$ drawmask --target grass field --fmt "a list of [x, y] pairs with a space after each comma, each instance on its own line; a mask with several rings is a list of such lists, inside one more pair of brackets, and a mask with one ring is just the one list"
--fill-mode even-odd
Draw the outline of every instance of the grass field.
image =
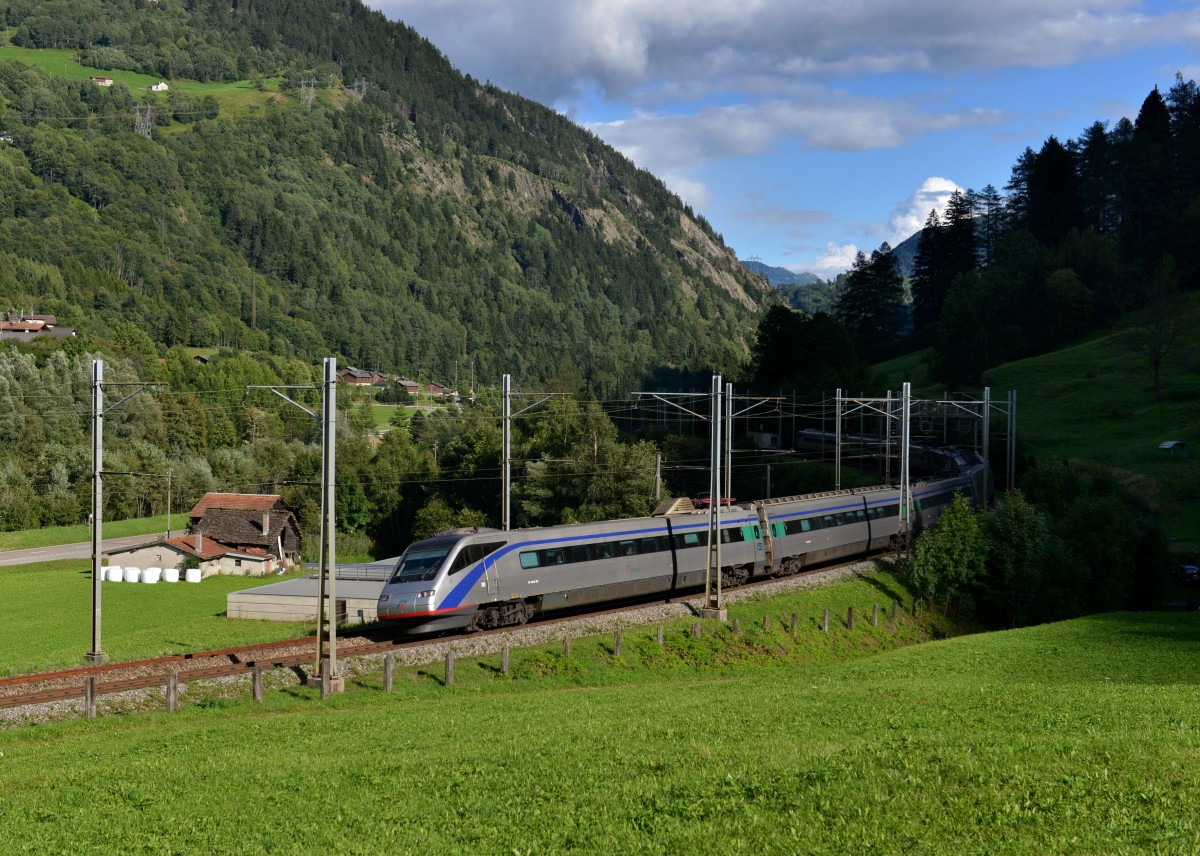
[[[1018, 441], [1022, 450], [1036, 459], [1085, 461], [1109, 470], [1148, 502], [1164, 522], [1179, 552], [1191, 555], [1200, 550], [1200, 508], [1195, 500], [1196, 485], [1200, 483], [1200, 375], [1195, 370], [1199, 340], [1190, 328], [1181, 335], [1166, 365], [1164, 391], [1160, 401], [1154, 400], [1148, 363], [1120, 344], [1119, 331], [1049, 354], [1003, 365], [989, 372], [986, 381], [996, 390], [1018, 389]], [[1179, 301], [1179, 314], [1200, 314], [1200, 295], [1183, 295]], [[1164, 453], [1158, 445], [1169, 439], [1188, 443], [1188, 455]]]
[[[93, 76], [105, 76], [126, 85], [143, 100], [167, 105], [166, 93], [150, 93], [147, 88], [163, 79], [156, 76], [121, 70], [101, 70], [80, 65], [77, 58], [79, 52], [72, 50], [38, 49], [16, 47], [7, 42], [10, 34], [5, 33], [0, 41], [0, 61], [14, 61], [43, 70], [53, 77], [75, 80], [86, 80]], [[259, 81], [248, 80], [207, 83], [180, 79], [167, 81], [171, 89], [197, 98], [210, 95], [218, 101], [222, 115], [229, 117], [243, 116], [267, 105], [270, 100], [280, 97], [279, 79], [272, 78]], [[171, 130], [167, 128], [157, 128], [156, 133]]]
[[[25, 549], [88, 542], [91, 537], [90, 527], [86, 524], [46, 527], [41, 529], [6, 532], [0, 532], [0, 551]], [[167, 515], [153, 517], [103, 523], [103, 533], [104, 539], [163, 533], [167, 530]], [[177, 513], [172, 515], [170, 522], [176, 535], [187, 526], [186, 514]]]
[[[113, 660], [225, 647], [302, 636], [316, 629], [314, 624], [225, 619], [227, 593], [290, 578], [277, 576], [262, 578], [215, 576], [193, 585], [184, 583], [147, 585], [105, 582], [102, 586], [102, 644]], [[0, 602], [5, 603], [5, 620], [0, 623], [0, 675], [81, 665], [91, 641], [91, 574], [88, 560], [69, 560], [0, 568]]]
[[[8, 852], [152, 852], [693, 853], [1192, 853], [1200, 847], [1194, 796], [1200, 786], [1200, 730], [1193, 716], [1200, 699], [1199, 625], [1194, 614], [1120, 614], [1003, 633], [962, 637], [845, 663], [774, 661], [767, 637], [754, 634], [754, 650], [716, 660], [689, 656], [685, 634], [669, 633], [666, 655], [658, 655], [650, 631], [629, 634], [619, 662], [604, 641], [577, 644], [569, 659], [554, 651], [516, 652], [513, 678], [498, 674], [496, 659], [460, 661], [458, 685], [450, 689], [418, 671], [400, 676], [396, 693], [383, 693], [376, 675], [352, 681], [347, 693], [322, 703], [306, 688], [270, 691], [261, 707], [239, 701], [187, 703], [181, 712], [76, 721], [0, 733], [0, 786], [6, 794], [0, 828]], [[588, 677], [602, 667], [611, 676], [601, 683]]]

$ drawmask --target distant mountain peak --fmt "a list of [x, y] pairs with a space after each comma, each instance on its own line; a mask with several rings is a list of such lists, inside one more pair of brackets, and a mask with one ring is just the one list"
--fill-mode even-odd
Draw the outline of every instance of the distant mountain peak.
[[821, 278], [808, 272], [798, 273], [786, 268], [767, 265], [758, 260], [741, 260], [741, 264], [754, 273], [766, 276], [772, 287], [777, 287], [781, 285], [810, 285], [822, 282]]

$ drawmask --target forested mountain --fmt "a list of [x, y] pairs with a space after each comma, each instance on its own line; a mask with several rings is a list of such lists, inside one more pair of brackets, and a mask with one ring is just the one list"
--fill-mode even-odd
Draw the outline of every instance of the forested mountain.
[[[93, 71], [117, 79], [111, 89], [5, 59], [0, 47], [0, 127], [11, 142], [0, 146], [0, 305], [54, 314], [92, 343], [115, 346], [131, 324], [158, 345], [227, 346], [313, 361], [333, 353], [344, 363], [449, 380], [453, 364], [473, 363], [476, 377], [494, 382], [506, 371], [524, 380], [606, 390], [635, 386], [652, 369], [731, 368], [745, 360], [767, 285], [744, 270], [718, 236], [657, 180], [571, 121], [531, 101], [460, 75], [427, 40], [353, 0], [190, 2], [3, 0], [0, 13], [12, 46], [68, 50]], [[170, 96], [155, 96], [122, 83], [121, 70], [155, 75], [172, 83]], [[151, 139], [135, 132], [133, 114], [143, 102], [156, 107]], [[232, 99], [226, 81], [257, 80]]]
[[755, 273], [766, 277], [772, 286], [777, 287], [784, 285], [810, 285], [820, 283], [821, 279], [815, 275], [807, 272], [797, 273], [787, 268], [768, 265], [756, 260], [743, 260], [742, 264], [747, 268]]

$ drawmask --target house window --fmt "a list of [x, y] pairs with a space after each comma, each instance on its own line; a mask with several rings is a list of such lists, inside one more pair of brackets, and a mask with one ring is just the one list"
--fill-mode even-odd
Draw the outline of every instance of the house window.
[[242, 560], [240, 559], [236, 559], [235, 562], [235, 567], [241, 567], [242, 565]]

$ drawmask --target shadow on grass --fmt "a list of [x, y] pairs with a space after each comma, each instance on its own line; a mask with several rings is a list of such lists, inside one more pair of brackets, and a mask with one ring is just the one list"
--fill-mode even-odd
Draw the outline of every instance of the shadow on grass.
[[446, 678], [445, 674], [437, 675], [433, 671], [421, 669], [417, 671], [416, 675], [420, 678], [426, 678], [441, 686], [447, 686]]
[[[858, 578], [890, 599], [898, 601], [903, 608], [905, 603], [911, 603], [914, 595], [911, 589], [903, 582], [882, 579], [876, 575], [865, 575]], [[886, 571], [894, 575], [898, 572], [893, 565], [886, 565], [877, 561], [875, 565], [877, 570]]]

